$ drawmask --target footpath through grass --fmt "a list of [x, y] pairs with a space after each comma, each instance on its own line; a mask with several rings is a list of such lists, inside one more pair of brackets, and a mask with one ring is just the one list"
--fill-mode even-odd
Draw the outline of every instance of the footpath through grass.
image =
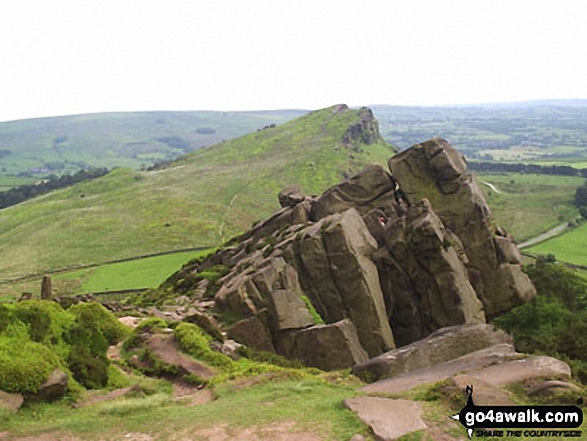
[[129, 399], [75, 410], [64, 403], [51, 405], [43, 404], [32, 405], [13, 415], [0, 414], [0, 425], [16, 437], [33, 436], [50, 432], [57, 436], [74, 436], [83, 439], [124, 439], [125, 434], [131, 433], [148, 435], [158, 440], [181, 439], [194, 436], [198, 439], [207, 439], [206, 430], [222, 428], [226, 433], [243, 434], [243, 428], [261, 428], [277, 423], [284, 424], [288, 432], [311, 432], [324, 439], [348, 439], [356, 433], [367, 435], [367, 427], [351, 412], [343, 406], [343, 399], [356, 395], [357, 384], [346, 381], [336, 384], [317, 379], [291, 380], [270, 381], [242, 388], [234, 384], [227, 384], [217, 389], [217, 399], [207, 404], [193, 407], [174, 402], [172, 398], [163, 394], [154, 395], [146, 399]]

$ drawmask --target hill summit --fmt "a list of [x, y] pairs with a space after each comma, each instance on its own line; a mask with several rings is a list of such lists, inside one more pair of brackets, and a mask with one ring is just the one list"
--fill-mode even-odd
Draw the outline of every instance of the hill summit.
[[[160, 289], [160, 296], [186, 296], [192, 313], [220, 323], [229, 336], [255, 349], [274, 352], [322, 369], [340, 369], [358, 364], [392, 349], [421, 340], [440, 328], [464, 324], [479, 324], [533, 297], [537, 291], [521, 269], [521, 257], [512, 236], [501, 228], [493, 225], [491, 213], [475, 178], [467, 172], [465, 159], [445, 140], [437, 138], [414, 146], [388, 160], [389, 171], [378, 165], [371, 165], [353, 177], [328, 189], [319, 196], [305, 196], [296, 185], [278, 193], [281, 209], [229, 243], [227, 247], [200, 261], [192, 262], [170, 278]], [[362, 127], [350, 130], [349, 140], [358, 137], [367, 144], [370, 131], [368, 117]]]

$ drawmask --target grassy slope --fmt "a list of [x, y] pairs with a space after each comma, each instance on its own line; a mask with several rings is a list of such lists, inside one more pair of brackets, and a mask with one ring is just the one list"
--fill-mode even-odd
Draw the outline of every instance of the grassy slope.
[[[0, 169], [5, 174], [15, 174], [57, 162], [63, 163], [63, 171], [72, 171], [89, 166], [103, 167], [125, 166], [138, 168], [142, 165], [184, 154], [185, 150], [156, 140], [160, 138], [175, 136], [182, 139], [190, 150], [211, 145], [226, 139], [242, 135], [273, 123], [281, 123], [306, 112], [300, 111], [247, 112], [223, 112], [195, 111], [191, 112], [128, 112], [91, 114], [22, 120], [0, 123], [0, 150], [12, 150], [12, 154], [0, 158]], [[202, 128], [214, 129], [215, 133], [197, 133]]]
[[[353, 413], [344, 408], [342, 401], [346, 398], [356, 395], [356, 385], [333, 385], [310, 379], [301, 381], [272, 381], [238, 390], [227, 386], [218, 391], [218, 399], [210, 403], [196, 407], [182, 404], [173, 404], [170, 398], [158, 394], [146, 399], [127, 400], [80, 409], [56, 405], [37, 405], [16, 414], [5, 422], [4, 427], [17, 436], [30, 436], [56, 431], [55, 435], [71, 434], [82, 439], [123, 439], [126, 433], [148, 434], [155, 439], [212, 439], [210, 429], [224, 428], [230, 434], [240, 434], [241, 439], [257, 439], [257, 435], [265, 439], [272, 439], [271, 432], [263, 434], [263, 428], [276, 423], [282, 424], [287, 432], [310, 432], [323, 439], [348, 439], [355, 433], [367, 434], [367, 429]], [[243, 428], [252, 428], [243, 434]], [[151, 424], [158, 420], [163, 424]]]
[[213, 246], [248, 228], [252, 222], [264, 217], [279, 208], [276, 195], [281, 188], [298, 182], [307, 193], [318, 193], [340, 180], [343, 173], [357, 171], [368, 163], [384, 163], [393, 151], [383, 142], [363, 147], [360, 153], [341, 145], [340, 141], [348, 126], [357, 122], [359, 112], [352, 110], [336, 115], [330, 107], [274, 128], [261, 131], [190, 154], [167, 169], [154, 172], [139, 172], [119, 168], [106, 177], [55, 192], [0, 211], [0, 279], [78, 264], [97, 262], [159, 251], [195, 246]]
[[541, 255], [554, 254], [557, 259], [564, 262], [574, 263], [572, 264], [587, 266], [587, 223], [586, 223], [569, 232], [548, 240], [530, 248], [528, 251]]

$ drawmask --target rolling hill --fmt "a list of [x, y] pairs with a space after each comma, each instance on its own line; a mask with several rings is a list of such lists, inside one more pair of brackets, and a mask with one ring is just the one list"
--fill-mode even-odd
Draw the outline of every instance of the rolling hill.
[[[35, 176], [42, 176], [52, 173], [75, 172], [81, 168], [122, 166], [138, 168], [163, 160], [168, 160], [196, 149], [249, 133], [265, 126], [281, 123], [308, 112], [299, 110], [278, 110], [269, 112], [247, 112], [177, 111], [100, 113], [21, 120], [0, 123], [0, 176], [15, 175], [24, 174]], [[9, 184], [0, 180], [0, 186]], [[16, 178], [13, 185], [20, 185]]]
[[371, 163], [383, 164], [395, 150], [380, 137], [372, 112], [367, 109], [351, 109], [343, 105], [316, 111], [273, 128], [269, 128], [183, 156], [164, 169], [148, 172], [119, 168], [102, 178], [48, 194], [0, 211], [0, 279], [82, 264], [94, 263], [166, 250], [197, 246], [217, 246], [278, 208], [277, 192], [287, 186], [298, 183], [307, 194], [317, 193]]

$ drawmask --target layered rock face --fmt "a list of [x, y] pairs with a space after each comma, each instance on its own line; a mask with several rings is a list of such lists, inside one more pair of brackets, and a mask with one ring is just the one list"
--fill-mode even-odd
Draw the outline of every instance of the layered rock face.
[[[379, 166], [370, 166], [354, 177], [331, 188], [318, 197], [307, 197], [295, 186], [279, 193], [282, 210], [233, 241], [232, 245], [201, 262], [185, 266], [175, 279], [189, 279], [218, 266], [229, 272], [217, 283], [217, 290], [208, 291], [204, 296], [213, 297], [214, 309], [227, 326], [228, 335], [253, 348], [275, 352], [323, 369], [335, 369], [359, 364], [390, 350], [422, 339], [441, 328], [454, 325], [477, 324], [531, 298], [535, 293], [533, 285], [521, 269], [520, 255], [511, 236], [492, 225], [491, 213], [473, 176], [466, 173], [466, 164], [461, 155], [443, 139], [433, 139], [396, 155], [389, 160], [390, 173]], [[361, 127], [354, 133], [369, 133], [373, 128]]]

